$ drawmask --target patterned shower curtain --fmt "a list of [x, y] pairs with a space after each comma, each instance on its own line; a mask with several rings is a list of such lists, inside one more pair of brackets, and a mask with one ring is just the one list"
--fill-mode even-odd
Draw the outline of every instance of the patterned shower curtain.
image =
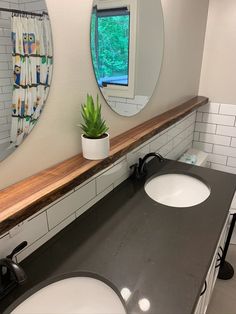
[[44, 106], [49, 90], [52, 74], [52, 41], [50, 23], [47, 15], [42, 15], [42, 17], [18, 16], [13, 15], [12, 18], [13, 65], [14, 76], [13, 87], [12, 114], [11, 141], [17, 147], [30, 132], [38, 119]]

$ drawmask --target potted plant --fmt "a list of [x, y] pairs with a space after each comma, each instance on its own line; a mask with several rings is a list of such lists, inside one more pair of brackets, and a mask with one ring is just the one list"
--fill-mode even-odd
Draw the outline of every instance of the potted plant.
[[87, 95], [87, 99], [85, 104], [83, 104], [81, 110], [81, 114], [84, 122], [80, 125], [83, 132], [81, 136], [82, 140], [82, 150], [84, 158], [92, 160], [97, 160], [105, 158], [109, 156], [109, 151], [110, 147], [109, 142], [109, 134], [107, 133], [108, 129], [105, 120], [102, 119], [101, 112], [101, 106], [99, 103], [99, 99], [97, 94], [97, 101], [95, 106], [93, 98], [91, 95]]

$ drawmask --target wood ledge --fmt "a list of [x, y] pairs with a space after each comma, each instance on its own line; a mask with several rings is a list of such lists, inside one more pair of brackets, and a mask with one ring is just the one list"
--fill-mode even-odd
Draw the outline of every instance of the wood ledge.
[[75, 156], [6, 188], [0, 191], [0, 236], [24, 220], [30, 217], [41, 209], [62, 196], [95, 174], [104, 169], [129, 152], [162, 131], [194, 111], [201, 106], [208, 103], [208, 98], [201, 96], [197, 96], [182, 104], [155, 117], [117, 136], [111, 140], [111, 149], [109, 157], [103, 160], [95, 161], [90, 161], [83, 158], [81, 154]]

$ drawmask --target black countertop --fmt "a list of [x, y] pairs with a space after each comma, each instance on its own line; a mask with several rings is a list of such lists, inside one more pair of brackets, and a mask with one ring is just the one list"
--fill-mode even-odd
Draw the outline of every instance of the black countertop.
[[29, 278], [27, 284], [16, 289], [6, 298], [0, 302], [0, 314], [19, 297], [15, 304], [23, 300], [22, 294], [38, 284], [43, 286], [45, 280], [49, 281], [61, 278], [73, 272], [89, 272], [101, 276], [110, 282], [120, 291], [124, 288], [128, 288], [132, 293], [126, 304], [128, 313], [143, 313], [139, 307], [138, 303], [140, 299], [145, 298], [150, 301], [150, 310], [145, 313], [162, 314], [188, 314], [193, 313], [200, 294], [223, 227], [225, 223], [233, 196], [236, 188], [236, 176], [217, 171], [168, 160], [162, 163], [152, 160], [149, 164], [149, 177], [155, 173], [159, 174], [167, 172], [187, 173], [199, 177], [211, 187], [211, 193], [209, 198], [199, 205], [187, 208], [174, 208], [156, 203], [148, 197], [143, 188], [144, 182], [135, 182], [129, 178], [71, 224], [21, 263]]

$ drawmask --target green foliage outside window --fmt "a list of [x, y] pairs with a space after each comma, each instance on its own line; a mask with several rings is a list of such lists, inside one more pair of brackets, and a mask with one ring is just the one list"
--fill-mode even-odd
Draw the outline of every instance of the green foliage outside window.
[[[97, 22], [96, 19], [97, 19], [96, 14], [93, 14], [91, 24], [91, 47], [93, 63], [97, 80], [105, 77], [128, 76], [129, 43], [129, 15], [108, 16], [104, 17], [98, 17]], [[96, 31], [96, 24], [98, 29]]]

